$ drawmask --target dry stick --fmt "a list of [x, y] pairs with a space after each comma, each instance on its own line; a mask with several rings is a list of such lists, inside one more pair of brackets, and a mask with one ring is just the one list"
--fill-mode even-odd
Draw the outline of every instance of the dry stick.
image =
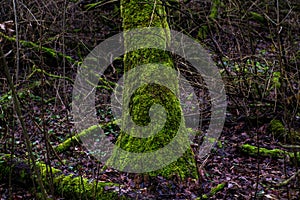
[[[16, 74], [16, 82], [18, 82], [19, 74], [19, 57], [20, 59], [19, 52], [19, 36], [18, 25], [17, 8], [16, 10], [17, 4], [17, 0], [13, 0], [12, 2], [13, 6], [14, 18], [15, 22], [16, 40]], [[12, 184], [11, 180], [12, 170], [10, 167], [9, 178], [9, 199], [12, 199]], [[15, 135], [13, 132], [12, 139], [12, 149], [11, 147], [12, 152], [11, 156], [10, 161], [12, 161], [14, 153], [14, 147]], [[2, 49], [1, 48], [0, 59], [1, 59], [3, 55]], [[4, 57], [3, 58], [4, 60]], [[15, 108], [14, 109], [15, 111]]]
[[[10, 162], [12, 163], [14, 155], [15, 150], [14, 146], [15, 148], [15, 133], [14, 130], [12, 134], [11, 147], [11, 151]], [[9, 171], [9, 200], [12, 200], [12, 174], [13, 170], [11, 165]], [[13, 127], [15, 127], [15, 120], [13, 117]]]
[[278, 142], [279, 145], [285, 148], [296, 149], [300, 149], [300, 145], [289, 145], [283, 144], [280, 142]]
[[12, 92], [13, 100], [13, 102], [18, 119], [21, 125], [23, 135], [25, 139], [25, 143], [27, 150], [28, 153], [33, 166], [34, 172], [35, 172], [37, 176], [37, 180], [39, 185], [41, 189], [42, 195], [42, 199], [45, 200], [47, 199], [47, 194], [44, 187], [40, 173], [36, 165], [35, 158], [33, 154], [31, 145], [28, 133], [26, 129], [24, 121], [22, 117], [20, 105], [15, 89], [14, 85], [13, 84], [12, 79], [10, 75], [8, 67], [3, 53], [2, 48], [0, 48], [0, 65], [2, 65], [4, 69], [4, 72], [8, 82], [10, 88]]
[[286, 180], [276, 185], [276, 186], [281, 187], [282, 186], [286, 186], [289, 182], [295, 178], [300, 174], [300, 170], [299, 170], [289, 178]]
[[[65, 0], [64, 3], [63, 16], [62, 33], [62, 50], [64, 55], [65, 55], [66, 51], [65, 46], [65, 33], [66, 17], [66, 13], [67, 1]], [[66, 84], [65, 80], [63, 80], [63, 102], [65, 103], [67, 102], [66, 87], [67, 87]], [[63, 76], [66, 77], [66, 60], [64, 56], [63, 58]]]
[[[95, 162], [98, 164], [96, 164], [97, 166], [97, 171], [95, 176], [96, 176], [95, 186], [94, 199], [98, 198], [97, 197], [97, 195], [96, 191], [98, 187], [100, 172], [100, 163]], [[120, 192], [120, 187], [119, 190]]]
[[20, 59], [19, 52], [19, 38], [18, 23], [17, 12], [16, 8], [17, 4], [16, 0], [11, 1], [13, 2], [13, 8], [15, 21], [15, 25], [16, 39], [16, 49], [17, 47], [16, 56], [16, 62], [17, 60], [16, 67], [16, 81], [18, 81], [19, 65], [19, 57]]

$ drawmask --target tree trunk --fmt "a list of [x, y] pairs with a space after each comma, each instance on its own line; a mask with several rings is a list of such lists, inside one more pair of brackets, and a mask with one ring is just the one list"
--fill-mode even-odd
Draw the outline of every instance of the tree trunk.
[[[197, 171], [193, 153], [189, 142], [188, 133], [185, 127], [179, 128], [181, 123], [184, 123], [180, 102], [175, 93], [179, 93], [177, 77], [171, 76], [164, 77], [171, 83], [169, 88], [159, 84], [154, 83], [142, 85], [135, 90], [132, 96], [129, 96], [131, 88], [137, 85], [140, 78], [149, 80], [153, 79], [153, 74], [158, 73], [164, 74], [166, 70], [161, 70], [160, 65], [167, 69], [174, 69], [174, 65], [170, 53], [164, 50], [170, 41], [170, 30], [167, 21], [166, 12], [162, 1], [156, 0], [148, 0], [144, 1], [132, 0], [121, 0], [121, 13], [123, 20], [124, 38], [126, 50], [141, 46], [147, 47], [148, 42], [156, 42], [158, 49], [142, 48], [126, 53], [124, 57], [124, 78], [122, 128], [121, 134], [118, 138], [116, 145], [125, 151], [121, 153], [115, 149], [113, 154], [107, 164], [113, 166], [121, 166], [122, 170], [129, 172], [143, 172], [147, 171], [151, 176], [161, 175], [165, 177], [169, 177], [176, 174], [183, 178], [191, 177], [197, 179]], [[180, 138], [176, 149], [163, 153], [158, 153], [152, 158], [148, 157], [153, 161], [145, 161], [145, 153], [158, 152], [172, 141], [179, 130], [185, 132]], [[140, 137], [143, 133], [137, 128], [130, 128], [128, 117], [136, 124], [140, 126], [146, 126], [153, 122], [156, 123], [162, 122], [165, 114], [165, 122], [163, 128], [159, 129], [156, 125], [148, 129], [151, 133], [149, 137]], [[133, 28], [156, 27], [162, 28], [165, 30], [153, 33], [149, 30], [151, 36], [139, 35], [138, 32], [134, 36], [127, 32]], [[130, 70], [142, 66], [144, 74], [138, 74], [139, 78], [129, 77]], [[176, 153], [180, 152], [179, 148], [184, 148], [180, 143], [186, 143], [183, 155], [165, 165], [165, 160], [172, 160], [172, 156], [177, 156]], [[159, 105], [163, 107], [166, 112], [158, 111], [155, 110], [154, 117], [149, 117], [153, 105]], [[151, 167], [155, 168], [154, 172]], [[124, 112], [127, 108], [128, 112]], [[124, 102], [129, 102], [129, 105]], [[131, 163], [137, 163], [136, 165]]]

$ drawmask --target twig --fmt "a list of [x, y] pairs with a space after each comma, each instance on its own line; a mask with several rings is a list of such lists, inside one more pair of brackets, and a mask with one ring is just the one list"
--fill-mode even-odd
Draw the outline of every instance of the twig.
[[279, 141], [279, 145], [285, 148], [296, 149], [300, 149], [300, 145], [287, 145], [283, 144], [280, 142]]
[[16, 0], [13, 0], [13, 7], [15, 22], [15, 26], [16, 38], [15, 43], [16, 41], [16, 81], [18, 81], [19, 65], [20, 56], [19, 55], [20, 51], [18, 50], [20, 50], [19, 45], [19, 39], [18, 24], [17, 12], [16, 8], [17, 4]]
[[289, 182], [295, 178], [296, 178], [296, 175], [297, 177], [300, 173], [300, 170], [299, 170], [289, 178], [286, 180], [276, 185], [276, 186], [281, 187], [282, 186], [286, 186]]

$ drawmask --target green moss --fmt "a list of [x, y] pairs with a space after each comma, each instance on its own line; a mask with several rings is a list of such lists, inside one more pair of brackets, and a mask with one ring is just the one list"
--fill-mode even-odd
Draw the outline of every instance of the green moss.
[[213, 21], [216, 20], [219, 14], [219, 8], [225, 5], [219, 0], [212, 0], [212, 4], [209, 16], [208, 17], [208, 24], [203, 25], [199, 28], [197, 36], [200, 40], [202, 40], [206, 38], [209, 32], [209, 28], [213, 28]]
[[97, 131], [96, 135], [100, 129], [99, 130], [100, 126], [103, 130], [104, 129], [112, 125], [113, 124], [117, 124], [117, 120], [107, 123], [105, 123], [98, 125], [94, 125], [82, 131], [78, 134], [67, 139], [66, 140], [55, 147], [55, 151], [56, 151], [59, 153], [61, 153], [69, 149], [72, 145], [79, 144], [81, 143], [81, 139], [79, 138], [87, 137], [91, 134], [95, 134], [95, 131]]
[[[259, 154], [260, 156], [264, 156], [276, 158], [283, 158], [284, 154], [285, 156], [285, 151], [278, 149], [269, 150], [265, 148], [259, 148]], [[256, 156], [258, 155], [258, 147], [249, 144], [245, 144], [241, 146], [241, 150], [244, 152], [248, 153], [249, 155]]]
[[[52, 167], [51, 169], [53, 177], [53, 181], [55, 193], [67, 199], [80, 199], [84, 197], [87, 199], [92, 199], [96, 196], [96, 199], [127, 199], [123, 196], [118, 196], [118, 194], [112, 191], [104, 191], [104, 186], [119, 186], [119, 184], [108, 182], [98, 182], [96, 187], [96, 182], [80, 177], [76, 177], [73, 175], [67, 175], [63, 174], [61, 170]], [[10, 163], [10, 154], [0, 154], [0, 179], [7, 178], [11, 168], [13, 181], [19, 183], [28, 187], [32, 186], [31, 177], [29, 168], [28, 161], [21, 159], [13, 157], [13, 163]], [[46, 188], [50, 188], [49, 176], [49, 172], [50, 168], [45, 165], [44, 163], [38, 162], [37, 165], [42, 177], [42, 180]]]
[[[130, 79], [126, 73], [135, 67], [144, 65], [146, 69], [142, 78], [151, 80], [152, 75], [156, 72], [159, 66], [153, 63], [157, 63], [167, 68], [174, 68], [171, 56], [168, 52], [161, 50], [165, 49], [170, 39], [170, 33], [165, 10], [161, 1], [153, 0], [142, 1], [134, 0], [121, 0], [121, 13], [123, 20], [123, 27], [125, 31], [124, 37], [125, 39], [125, 48], [130, 49], [136, 47], [147, 47], [149, 43], [154, 44], [159, 49], [153, 49], [145, 48], [129, 52], [124, 57], [125, 78], [124, 85], [124, 94], [130, 94], [129, 90], [135, 85], [139, 85], [139, 80]], [[133, 161], [129, 155], [133, 153], [145, 153], [157, 151], [168, 144], [174, 137], [177, 134], [179, 126], [182, 121], [182, 112], [179, 100], [174, 93], [178, 93], [178, 81], [176, 76], [173, 81], [169, 81], [173, 84], [171, 90], [158, 84], [147, 84], [139, 87], [132, 96], [128, 97], [123, 94], [123, 102], [129, 102], [129, 113], [123, 115], [122, 127], [128, 127], [128, 119], [131, 118], [135, 124], [142, 126], [148, 125], [151, 121], [149, 115], [151, 106], [158, 105], [164, 107], [166, 114], [166, 121], [162, 129], [156, 132], [157, 127], [152, 127], [150, 136], [146, 138], [139, 138], [139, 131], [132, 128], [126, 132], [121, 132], [118, 138], [116, 145], [127, 152], [120, 156], [116, 149], [107, 164], [116, 163], [124, 169]], [[197, 172], [193, 153], [190, 147], [185, 151], [184, 155], [166, 167], [148, 174], [155, 176], [159, 174], [169, 178], [174, 174], [178, 174], [181, 178], [192, 177], [197, 177]], [[141, 28], [144, 27], [161, 27], [166, 29], [160, 32], [155, 32], [149, 37], [144, 34], [138, 35], [138, 33], [133, 37], [127, 34], [126, 31], [135, 28]], [[159, 164], [164, 163], [167, 155], [158, 155], [155, 159], [155, 163]], [[189, 144], [187, 130], [184, 130], [186, 134], [180, 140]], [[136, 163], [140, 163], [141, 157], [135, 155]], [[157, 113], [158, 117], [164, 113]]]
[[204, 25], [199, 28], [197, 37], [201, 40], [205, 39], [207, 37], [208, 31], [208, 26], [206, 25]]
[[[280, 158], [284, 158], [284, 156], [289, 156], [293, 161], [295, 160], [298, 162], [300, 162], [300, 152], [298, 152], [295, 154], [294, 152], [285, 151], [280, 149], [274, 149], [270, 150], [265, 148], [259, 148], [259, 155], [265, 157]], [[258, 154], [258, 147], [249, 144], [245, 144], [240, 147], [242, 151], [252, 156], [257, 156]], [[296, 158], [295, 157], [296, 154]]]
[[275, 120], [275, 119], [271, 121], [269, 125], [268, 129], [270, 133], [274, 134], [275, 137], [281, 139], [286, 136], [286, 130], [282, 123], [278, 120]]
[[265, 23], [266, 21], [265, 17], [262, 15], [256, 12], [251, 11], [250, 13], [249, 11], [249, 14], [250, 18], [254, 20], [255, 21], [262, 23]]
[[62, 143], [61, 143], [57, 146], [56, 146], [55, 150], [59, 153], [61, 153], [65, 151], [70, 148], [73, 144], [79, 144], [80, 142], [80, 138], [83, 137], [84, 137], [90, 134], [93, 134], [95, 130], [99, 130], [99, 126], [98, 125], [94, 125], [84, 130], [78, 134], [67, 139]]
[[270, 133], [274, 135], [274, 137], [280, 141], [287, 142], [296, 143], [300, 141], [300, 133], [292, 129], [289, 131], [287, 130], [281, 122], [282, 121], [276, 120], [272, 120], [269, 125], [268, 130]]
[[224, 183], [220, 183], [222, 184], [219, 184], [215, 187], [211, 189], [210, 194], [210, 195], [214, 195], [225, 187], [226, 184]]
[[223, 145], [221, 141], [218, 141], [217, 144], [218, 148], [222, 149], [223, 147]]
[[[41, 163], [37, 163], [37, 165], [39, 168], [41, 172], [41, 175], [44, 177], [48, 176], [47, 175], [47, 167], [49, 170], [49, 166], [45, 165], [47, 164]], [[52, 167], [51, 170], [52, 170], [52, 174], [54, 175], [62, 172], [60, 171], [62, 170], [57, 169]]]
[[121, 15], [123, 19], [123, 26], [124, 30], [129, 30], [133, 28], [152, 27], [163, 27], [163, 28], [168, 26], [165, 10], [161, 1], [150, 0], [146, 0], [142, 2], [138, 0], [122, 0], [121, 3]]
[[89, 180], [85, 178], [79, 177], [74, 177], [73, 175], [63, 176], [65, 175], [61, 175], [54, 180], [54, 184], [58, 191], [58, 193], [68, 197], [68, 199], [72, 199], [85, 198], [90, 199], [96, 197], [96, 199], [103, 199], [116, 198], [125, 199], [125, 197], [118, 197], [117, 193], [105, 191], [105, 193], [103, 188], [106, 186], [117, 186], [117, 184], [109, 183], [102, 183], [98, 182], [97, 187], [95, 182], [89, 182]]
[[200, 197], [196, 198], [196, 200], [204, 199], [208, 199], [213, 196], [220, 191], [226, 186], [226, 183], [221, 183], [219, 184], [215, 187], [211, 188], [210, 192], [207, 194], [202, 195], [201, 199]]
[[212, 5], [209, 17], [211, 19], [216, 19], [218, 15], [218, 10], [221, 5], [221, 1], [219, 0], [213, 0], [212, 3]]
[[271, 131], [281, 133], [279, 134], [283, 134], [285, 131], [285, 129], [282, 123], [278, 120], [272, 120], [270, 123], [270, 127], [269, 127]]

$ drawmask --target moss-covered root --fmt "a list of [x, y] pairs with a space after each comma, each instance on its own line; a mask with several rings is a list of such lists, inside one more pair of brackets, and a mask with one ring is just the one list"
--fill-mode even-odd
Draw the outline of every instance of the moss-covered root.
[[56, 145], [55, 151], [59, 153], [61, 153], [69, 149], [72, 145], [77, 144], [81, 143], [80, 142], [80, 137], [83, 137], [87, 135], [92, 132], [94, 132], [92, 131], [98, 128], [98, 126], [96, 125], [94, 126], [92, 126], [87, 129], [84, 130], [78, 134], [67, 139], [64, 142], [60, 143], [57, 147]]
[[76, 144], [80, 144], [81, 142], [80, 138], [88, 136], [90, 134], [94, 134], [94, 131], [98, 131], [100, 127], [103, 129], [117, 123], [116, 121], [114, 121], [107, 123], [98, 125], [94, 125], [82, 131], [78, 134], [71, 137], [67, 139], [63, 142], [56, 146], [55, 149], [56, 152], [61, 153], [67, 151], [71, 146]]
[[[279, 158], [283, 158], [286, 155], [290, 157], [292, 159], [290, 160], [295, 160], [295, 156], [294, 152], [285, 151], [280, 149], [274, 149], [270, 150], [265, 148], [259, 148], [259, 155], [265, 157]], [[248, 144], [243, 144], [240, 148], [242, 151], [252, 156], [257, 156], [258, 154], [258, 147]], [[296, 160], [300, 163], [300, 152], [297, 152], [296, 156]]]
[[208, 199], [213, 196], [220, 191], [223, 190], [223, 189], [226, 185], [226, 183], [221, 183], [219, 184], [215, 187], [211, 188], [210, 192], [207, 194], [202, 195], [201, 199], [200, 197], [196, 198], [196, 200], [204, 199]]
[[[76, 177], [72, 175], [64, 175], [60, 169], [51, 168], [53, 176], [53, 184], [56, 194], [70, 200], [81, 199], [127, 199], [124, 197], [118, 197], [117, 193], [110, 191], [105, 191], [104, 188], [106, 186], [117, 186], [117, 184], [112, 183], [108, 182], [104, 182], [98, 183], [96, 189], [96, 183], [85, 178], [80, 177]], [[14, 156], [12, 163], [10, 161], [10, 154], [0, 154], [0, 180], [7, 179], [10, 169], [12, 169], [12, 177], [14, 182], [27, 186], [31, 186], [31, 181], [30, 168], [27, 160], [19, 159]], [[42, 163], [38, 161], [37, 165], [40, 170], [42, 177], [43, 182], [46, 188], [50, 189], [49, 180], [49, 167]]]

